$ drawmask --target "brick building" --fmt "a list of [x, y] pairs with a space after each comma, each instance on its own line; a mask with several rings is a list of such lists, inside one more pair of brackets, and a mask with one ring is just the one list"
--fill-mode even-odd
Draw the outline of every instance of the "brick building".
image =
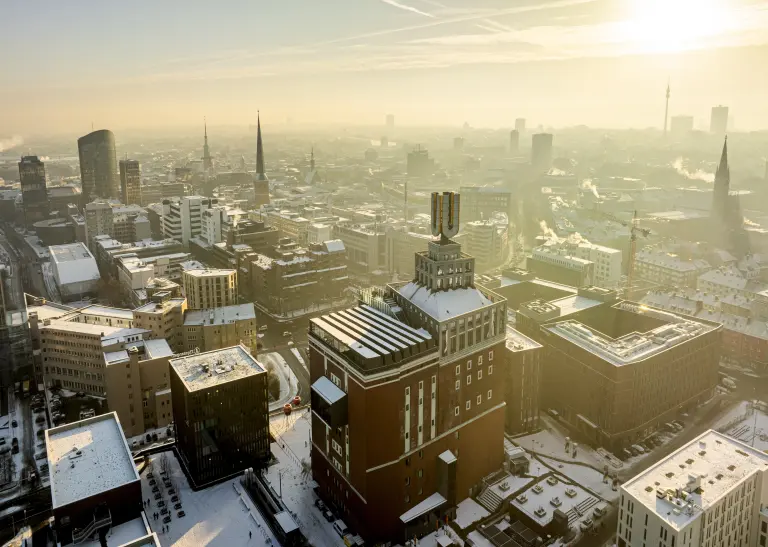
[[336, 507], [342, 519], [369, 542], [400, 541], [435, 529], [436, 521], [454, 517], [457, 503], [471, 494], [482, 478], [503, 465], [506, 311], [504, 298], [474, 285], [474, 259], [461, 252], [460, 246], [450, 239], [458, 230], [458, 197], [448, 194], [433, 197], [433, 233], [440, 238], [429, 242], [428, 251], [416, 254], [415, 281], [388, 285], [385, 294], [357, 307], [311, 319], [309, 336], [312, 391], [312, 469], [321, 497]]

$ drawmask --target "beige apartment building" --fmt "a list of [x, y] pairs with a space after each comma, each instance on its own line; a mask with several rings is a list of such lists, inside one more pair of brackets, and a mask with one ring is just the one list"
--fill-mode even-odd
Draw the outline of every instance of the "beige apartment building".
[[246, 304], [201, 310], [188, 310], [185, 316], [183, 330], [183, 341], [184, 351], [195, 351], [206, 352], [244, 344], [255, 356], [257, 348], [257, 324], [254, 306], [251, 302]]
[[237, 304], [237, 270], [225, 269], [201, 269], [199, 270], [187, 270], [182, 273], [182, 285], [189, 309], [217, 308]]
[[182, 328], [188, 303], [184, 297], [172, 297], [169, 292], [159, 292], [154, 295], [150, 302], [134, 310], [134, 326], [151, 332], [147, 338], [156, 339], [165, 339], [174, 352], [184, 351], [184, 339], [182, 335]]

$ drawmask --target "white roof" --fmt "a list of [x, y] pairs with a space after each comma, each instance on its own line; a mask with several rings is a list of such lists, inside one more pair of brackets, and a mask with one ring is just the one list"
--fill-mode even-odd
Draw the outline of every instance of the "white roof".
[[[642, 472], [622, 485], [622, 489], [674, 527], [680, 529], [699, 516], [701, 510], [706, 511], [723, 497], [739, 486], [744, 480], [758, 472], [765, 473], [768, 469], [768, 455], [728, 436], [709, 430], [675, 452]], [[685, 490], [685, 499], [677, 497], [676, 489]]]
[[446, 290], [431, 291], [418, 283], [411, 282], [399, 288], [398, 292], [425, 313], [440, 321], [447, 320], [463, 314], [478, 310], [494, 303], [478, 289], [471, 287], [457, 288]]
[[170, 360], [169, 364], [174, 369], [181, 379], [187, 390], [194, 391], [205, 389], [224, 383], [248, 377], [257, 374], [265, 372], [264, 368], [242, 345], [216, 350]]
[[298, 529], [298, 526], [294, 520], [288, 512], [284, 511], [274, 515], [275, 519], [282, 529], [286, 535], [287, 534]]
[[540, 344], [529, 338], [513, 328], [509, 323], [506, 328], [506, 345], [507, 349], [513, 352], [521, 351], [530, 349], [534, 349], [542, 347]]
[[342, 399], [345, 395], [345, 393], [325, 376], [322, 376], [311, 385], [312, 389], [322, 397], [327, 403], [332, 404]]
[[439, 455], [439, 458], [446, 463], [452, 463], [458, 460], [457, 459], [456, 457], [450, 450], [445, 451]]
[[602, 302], [578, 295], [573, 295], [549, 302], [560, 308], [560, 317], [581, 311], [602, 304]]
[[325, 248], [329, 252], [341, 252], [345, 251], [345, 247], [343, 241], [339, 239], [326, 241], [324, 243]]
[[138, 481], [139, 477], [119, 421], [115, 412], [105, 414], [46, 430], [47, 453], [50, 470], [52, 503], [55, 508], [105, 492], [131, 482]]
[[401, 515], [400, 519], [403, 523], [407, 523], [443, 505], [447, 501], [440, 493], [435, 493], [430, 496]]
[[83, 243], [75, 243], [66, 245], [50, 246], [49, 250], [54, 271], [59, 285], [63, 285], [100, 279], [100, 274], [95, 259], [91, 253]]
[[92, 305], [80, 310], [80, 314], [123, 319], [128, 320], [133, 320], [133, 311], [128, 309], [117, 308], [104, 306]]
[[248, 320], [256, 318], [255, 309], [253, 303], [243, 304], [210, 309], [192, 310], [188, 310], [185, 316], [184, 325], [219, 325], [231, 323], [241, 320]]
[[174, 353], [165, 339], [155, 339], [153, 340], [147, 340], [143, 341], [144, 346], [146, 351], [146, 355], [145, 359], [155, 359], [163, 357], [171, 357]]
[[236, 272], [236, 270], [230, 269], [185, 269], [184, 274], [185, 275], [196, 277], [225, 276], [227, 276]]

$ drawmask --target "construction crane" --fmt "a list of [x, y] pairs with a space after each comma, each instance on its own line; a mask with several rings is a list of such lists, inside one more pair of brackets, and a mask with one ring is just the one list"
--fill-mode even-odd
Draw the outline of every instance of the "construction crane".
[[606, 219], [622, 225], [622, 226], [630, 228], [630, 252], [628, 261], [627, 280], [625, 298], [629, 299], [631, 290], [636, 249], [636, 245], [638, 233], [645, 237], [651, 236], [651, 230], [639, 227], [639, 220], [637, 216], [637, 211], [635, 210], [631, 221], [626, 221], [608, 213], [597, 211], [598, 214]]

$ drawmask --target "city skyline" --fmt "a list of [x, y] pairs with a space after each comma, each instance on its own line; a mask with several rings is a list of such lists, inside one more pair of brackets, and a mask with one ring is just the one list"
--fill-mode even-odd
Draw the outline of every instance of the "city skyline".
[[[163, 127], [196, 124], [204, 112], [214, 124], [245, 125], [254, 121], [257, 108], [269, 112], [272, 119], [314, 123], [384, 124], [385, 113], [395, 113], [399, 125], [444, 125], [447, 118], [477, 126], [499, 126], [499, 112], [512, 120], [521, 112], [536, 125], [559, 126], [582, 124], [604, 127], [657, 126], [667, 77], [676, 93], [670, 103], [670, 115], [691, 114], [699, 123], [715, 104], [738, 104], [743, 130], [768, 127], [768, 109], [756, 92], [767, 77], [751, 69], [768, 59], [768, 2], [748, 0], [727, 3], [723, 0], [657, 2], [586, 0], [555, 0], [546, 2], [485, 0], [469, 3], [462, 0], [367, 0], [363, 2], [340, 0], [320, 6], [300, 0], [267, 7], [262, 3], [236, 2], [217, 12], [194, 6], [179, 14], [174, 8], [138, 1], [126, 11], [88, 1], [73, 10], [47, 1], [38, 2], [38, 35], [44, 38], [30, 43], [19, 26], [5, 28], [0, 44], [8, 52], [24, 43], [23, 55], [7, 56], [0, 64], [6, 74], [25, 73], [27, 77], [11, 79], [2, 91], [4, 128], [10, 135], [49, 130], [86, 132], [92, 121], [98, 128]], [[128, 39], [137, 34], [115, 33], [111, 20], [136, 29], [140, 40]], [[8, 22], [23, 17], [21, 3], [5, 7]], [[561, 83], [572, 80], [564, 98]]]

